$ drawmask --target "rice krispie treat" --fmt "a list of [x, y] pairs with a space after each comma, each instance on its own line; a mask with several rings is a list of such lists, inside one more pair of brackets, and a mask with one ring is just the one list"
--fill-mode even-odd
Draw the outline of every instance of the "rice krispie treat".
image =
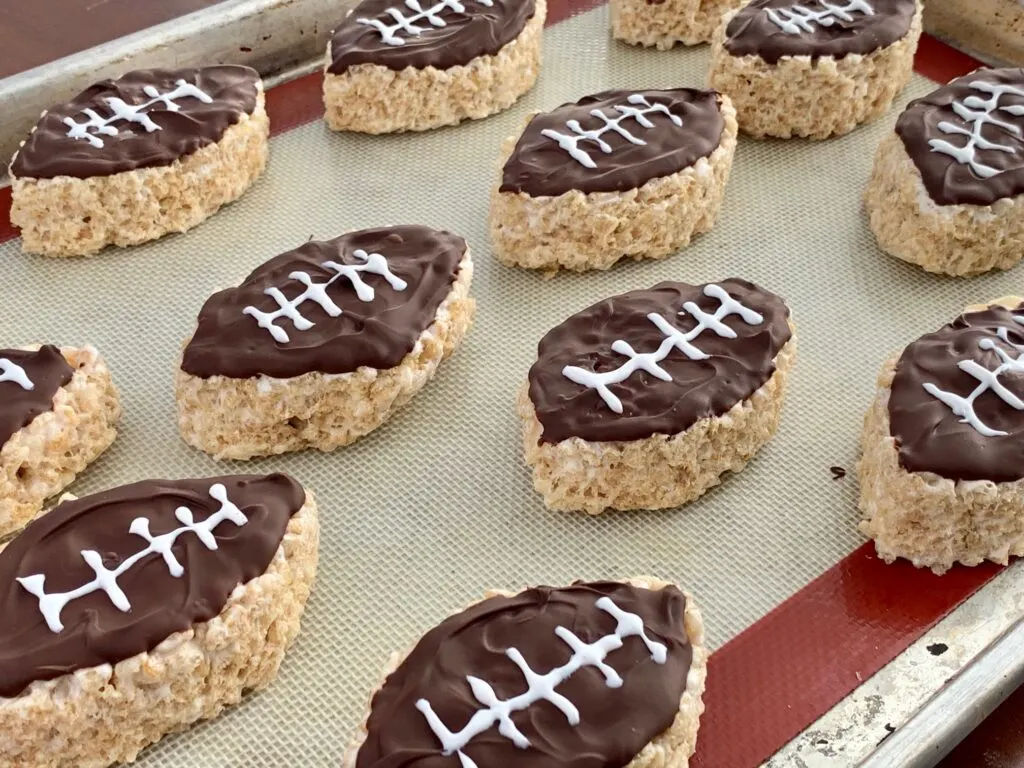
[[899, 556], [941, 574], [957, 562], [974, 566], [987, 559], [1006, 565], [1009, 557], [1024, 554], [1024, 356], [1024, 298], [1010, 296], [985, 305], [972, 307], [948, 325], [911, 343], [900, 356], [887, 361], [879, 375], [877, 397], [865, 417], [862, 458], [858, 468], [861, 486], [862, 532], [874, 539], [879, 556], [890, 563]]
[[255, 69], [227, 65], [175, 70], [141, 70], [95, 84], [70, 100], [45, 112], [11, 162], [12, 194], [11, 222], [21, 229], [24, 251], [60, 257], [93, 254], [108, 245], [129, 246], [190, 229], [242, 194], [265, 167], [268, 148], [268, 125], [261, 81]]
[[881, 247], [892, 255], [933, 272], [965, 277], [1016, 265], [1024, 253], [1024, 69], [980, 69], [910, 103], [896, 123], [896, 129], [878, 146], [871, 178], [864, 199], [871, 227]]
[[243, 459], [309, 448], [330, 451], [362, 437], [386, 421], [432, 378], [440, 362], [455, 351], [471, 324], [476, 302], [469, 296], [473, 267], [467, 243], [459, 236], [421, 226], [407, 225], [352, 232], [330, 241], [311, 241], [260, 266], [239, 286], [216, 293], [203, 305], [194, 335], [185, 348], [176, 384], [180, 434], [187, 443], [218, 458]]
[[701, 615], [691, 597], [666, 582], [647, 578], [616, 582], [575, 583], [565, 588], [535, 587], [518, 592], [490, 591], [483, 599], [427, 632], [407, 655], [393, 654], [381, 687], [374, 692], [367, 717], [343, 759], [342, 768], [372, 768], [413, 764], [427, 768], [494, 766], [508, 768], [686, 768], [695, 748], [708, 658]]
[[79, 499], [70, 498], [30, 525], [0, 553], [0, 649], [0, 764], [25, 768], [96, 768], [134, 760], [142, 748], [240, 701], [244, 690], [265, 688], [275, 677], [284, 654], [295, 638], [317, 566], [318, 527], [315, 502], [293, 478], [276, 474], [137, 483]]
[[656, 3], [649, 0], [610, 0], [609, 9], [613, 37], [626, 43], [653, 46], [660, 50], [668, 50], [678, 43], [693, 45], [710, 42], [723, 14], [741, 6], [747, 0], [662, 0]]
[[883, 115], [909, 81], [921, 28], [921, 0], [844, 0], [840, 3], [815, 0], [798, 4], [790, 0], [754, 0], [724, 20], [713, 40], [710, 84], [732, 98], [741, 130], [755, 137], [804, 137], [820, 139], [847, 133], [860, 124]]
[[728, 98], [709, 90], [679, 89], [659, 91], [604, 91], [529, 118], [520, 136], [510, 138], [504, 146], [499, 183], [492, 192], [489, 223], [493, 252], [503, 264], [546, 271], [607, 269], [621, 259], [665, 258], [688, 244], [693, 235], [709, 231], [717, 218], [732, 165], [737, 130], [735, 113]]
[[50, 345], [0, 350], [0, 539], [21, 528], [40, 513], [46, 500], [62, 491], [83, 470], [113, 443], [121, 411], [118, 395], [107, 366], [94, 347], [57, 347]]
[[375, 134], [406, 131], [423, 131], [491, 115], [506, 109], [534, 86], [540, 69], [546, 0], [362, 0], [335, 30], [328, 46], [324, 85], [325, 118], [331, 129]]
[[694, 500], [719, 482], [724, 471], [738, 472], [776, 432], [796, 345], [789, 309], [781, 298], [739, 278], [718, 283], [699, 286], [670, 282], [612, 297], [581, 311], [547, 333], [539, 343], [538, 356], [519, 395], [518, 412], [523, 422], [525, 460], [533, 469], [534, 484], [548, 508], [600, 514], [607, 509], [655, 509], [675, 507]]

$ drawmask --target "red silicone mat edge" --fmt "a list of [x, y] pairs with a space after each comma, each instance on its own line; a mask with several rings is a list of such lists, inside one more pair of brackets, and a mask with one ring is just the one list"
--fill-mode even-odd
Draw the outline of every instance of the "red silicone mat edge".
[[697, 752], [691, 768], [742, 768], [759, 765], [904, 650], [953, 609], [999, 572], [999, 567], [956, 568], [940, 577], [902, 561], [888, 565], [877, 558], [870, 542], [852, 553], [716, 651], [711, 657]]
[[[997, 573], [997, 567], [958, 568], [940, 577], [902, 563], [887, 565], [876, 558], [871, 544], [864, 544], [715, 652], [711, 659], [697, 754], [691, 764], [700, 768], [743, 768], [760, 764], [905, 649]], [[267, 109], [275, 136], [321, 117], [322, 73], [313, 73], [267, 91]], [[930, 36], [923, 35], [915, 61], [915, 71], [941, 84], [983, 65]], [[604, 0], [549, 0], [548, 24], [554, 24], [602, 4]], [[18, 232], [9, 222], [11, 188], [0, 188], [0, 242], [16, 237]]]

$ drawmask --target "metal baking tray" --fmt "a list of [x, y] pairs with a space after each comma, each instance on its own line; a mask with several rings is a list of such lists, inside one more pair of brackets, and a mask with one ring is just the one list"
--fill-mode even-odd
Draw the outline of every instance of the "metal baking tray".
[[[855, 467], [861, 417], [873, 395], [875, 374], [887, 355], [978, 301], [1017, 291], [1014, 271], [959, 282], [929, 276], [878, 251], [859, 207], [875, 147], [897, 114], [828, 143], [741, 140], [721, 217], [714, 230], [666, 261], [622, 265], [606, 273], [543, 277], [499, 266], [489, 253], [485, 222], [500, 146], [527, 114], [609, 87], [653, 88], [704, 84], [708, 48], [644, 51], [614, 43], [607, 35], [607, 8], [564, 0], [553, 3], [541, 78], [536, 89], [503, 115], [426, 134], [376, 137], [332, 134], [317, 119], [274, 136], [269, 169], [248, 194], [190, 233], [84, 260], [51, 260], [21, 255], [17, 239], [0, 244], [7, 311], [2, 344], [39, 340], [95, 344], [109, 361], [127, 414], [117, 443], [71, 489], [80, 494], [151, 476], [197, 476], [236, 471], [289, 471], [317, 493], [322, 512], [321, 570], [299, 637], [274, 685], [216, 720], [164, 740], [143, 754], [139, 766], [222, 766], [337, 765], [387, 657], [487, 588], [652, 573], [675, 580], [697, 595], [714, 653], [708, 682], [730, 679], [710, 693], [695, 765], [744, 768], [731, 747], [762, 739], [746, 751], [777, 766], [930, 765], [1020, 678], [1021, 571], [1017, 566], [936, 577], [873, 564], [857, 530]], [[671, 279], [700, 283], [735, 275], [754, 280], [790, 301], [801, 345], [780, 432], [749, 467], [695, 503], [675, 511], [588, 517], [547, 512], [535, 496], [523, 461], [513, 399], [544, 332], [578, 309], [609, 295]], [[478, 317], [462, 349], [441, 367], [435, 380], [392, 421], [359, 443], [328, 455], [305, 453], [247, 463], [219, 464], [181, 444], [175, 426], [171, 376], [203, 300], [279, 252], [352, 229], [406, 221], [450, 229], [468, 238], [474, 254]], [[275, 84], [317, 68], [327, 33], [348, 5], [324, 0], [230, 0], [211, 9], [0, 82], [7, 115], [0, 136], [8, 149], [43, 107], [97, 78], [135, 67], [237, 60], [253, 63]], [[893, 653], [877, 651], [862, 673], [837, 647], [811, 646], [837, 670], [836, 707], [814, 705], [772, 733], [778, 744], [722, 713], [751, 698], [738, 669], [771, 669], [780, 656], [757, 657], [750, 647], [773, 626], [774, 654], [787, 654], [787, 616], [815, 616], [818, 608], [861, 616], [864, 637], [902, 616], [918, 585], [957, 593], [931, 612]], [[316, 75], [270, 89], [271, 122], [292, 126], [316, 115]], [[774, 704], [780, 713], [799, 708], [803, 680]], [[874, 569], [869, 588], [852, 587], [844, 567]], [[917, 74], [899, 104], [935, 87]], [[934, 626], [936, 620], [994, 574], [989, 583]], [[849, 472], [834, 480], [833, 465]]]

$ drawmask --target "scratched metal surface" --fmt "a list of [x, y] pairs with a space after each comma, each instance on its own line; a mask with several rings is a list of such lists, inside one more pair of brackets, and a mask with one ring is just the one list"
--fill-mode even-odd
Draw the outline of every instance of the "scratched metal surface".
[[[845, 768], [856, 764], [862, 768], [928, 768], [935, 765], [1016, 687], [1024, 682], [1024, 656], [1020, 653], [1024, 637], [1024, 593], [1020, 588], [1022, 565], [1018, 562], [991, 581], [845, 699], [811, 725], [766, 763], [766, 768]], [[961, 750], [976, 756], [985, 737], [971, 737], [975, 750]], [[961, 764], [989, 768], [1002, 768], [1003, 762]], [[990, 729], [998, 739], [999, 731], [994, 727]], [[954, 768], [950, 761], [941, 768]], [[1003, 728], [1010, 737], [1011, 728]]]
[[1018, 0], [927, 0], [923, 22], [926, 31], [992, 67], [1012, 66], [1024, 64], [1024, 43], [1021, 39], [1021, 32], [1024, 27], [1024, 9]]
[[[297, 642], [274, 685], [214, 721], [165, 740], [144, 754], [139, 766], [335, 766], [357, 723], [386, 656], [489, 587], [654, 573], [675, 580], [694, 593], [703, 607], [713, 647], [725, 642], [858, 545], [854, 478], [834, 482], [829, 466], [854, 467], [862, 413], [873, 395], [875, 372], [888, 354], [957, 313], [964, 305], [1017, 290], [1013, 272], [956, 282], [928, 276], [878, 252], [859, 205], [875, 146], [895, 116], [829, 143], [741, 141], [721, 220], [712, 232], [664, 262], [623, 265], [609, 272], [549, 279], [497, 266], [488, 250], [484, 223], [500, 145], [528, 113], [610, 87], [667, 87], [705, 83], [707, 48], [657, 53], [614, 44], [607, 38], [607, 10], [601, 7], [546, 31], [546, 61], [538, 88], [510, 111], [494, 118], [423, 135], [380, 137], [333, 135], [317, 122], [274, 138], [269, 171], [246, 196], [191, 233], [86, 260], [56, 261], [22, 256], [16, 241], [0, 246], [5, 269], [3, 342], [94, 342], [108, 359], [124, 398], [125, 420], [117, 443], [72, 489], [80, 494], [151, 476], [199, 476], [228, 471], [289, 471], [319, 494], [323, 526], [320, 575]], [[180, 349], [206, 296], [238, 281], [256, 265], [312, 236], [331, 237], [352, 228], [416, 221], [465, 235], [475, 252], [478, 318], [464, 346], [407, 409], [364, 441], [330, 455], [307, 453], [227, 467], [183, 446], [175, 432], [172, 375]], [[523, 464], [513, 400], [543, 333], [574, 311], [608, 295], [672, 279], [700, 283], [732, 275], [753, 280], [789, 299], [800, 332], [799, 357], [779, 435], [747, 469], [687, 508], [651, 514], [614, 514], [595, 518], [549, 513], [538, 502]], [[904, 97], [920, 96], [933, 86], [917, 76]]]

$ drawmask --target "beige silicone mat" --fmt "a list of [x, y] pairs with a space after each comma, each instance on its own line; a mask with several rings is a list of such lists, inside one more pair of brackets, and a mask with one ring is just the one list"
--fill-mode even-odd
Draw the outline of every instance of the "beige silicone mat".
[[[667, 87], [704, 84], [708, 48], [657, 53], [611, 43], [603, 7], [547, 30], [545, 67], [536, 90], [506, 114], [426, 135], [370, 137], [332, 135], [318, 122], [273, 139], [270, 169], [247, 196], [192, 232], [128, 251], [109, 251], [94, 259], [57, 261], [21, 255], [17, 240], [2, 246], [5, 345], [31, 341], [92, 342], [108, 357], [127, 413], [117, 443], [72, 489], [80, 494], [147, 477], [281, 470], [292, 473], [318, 494], [323, 525], [319, 577], [298, 638], [275, 684], [217, 720], [161, 742], [140, 759], [145, 768], [336, 766], [389, 651], [402, 647], [486, 588], [651, 573], [677, 580], [699, 597], [714, 646], [720, 645], [857, 546], [854, 478], [833, 481], [829, 466], [854, 467], [861, 414], [872, 396], [875, 373], [886, 356], [919, 334], [946, 322], [966, 304], [1019, 290], [1019, 271], [961, 282], [929, 276], [879, 253], [864, 222], [859, 200], [875, 147], [895, 116], [828, 143], [740, 141], [721, 219], [712, 232], [666, 262], [623, 265], [607, 273], [542, 278], [496, 265], [489, 253], [484, 220], [500, 144], [530, 109], [547, 108], [608, 87]], [[399, 416], [358, 444], [329, 455], [307, 453], [253, 463], [218, 464], [178, 441], [171, 382], [179, 348], [206, 296], [236, 282], [263, 261], [312, 237], [326, 238], [356, 228], [407, 221], [451, 229], [469, 239], [475, 255], [478, 316], [465, 345]], [[608, 295], [671, 279], [700, 283], [733, 275], [749, 278], [784, 296], [792, 306], [800, 337], [799, 355], [779, 435], [745, 471], [683, 510], [590, 518], [546, 512], [533, 494], [512, 403], [542, 334], [570, 314]], [[923, 95], [932, 85], [918, 76], [906, 95]]]

